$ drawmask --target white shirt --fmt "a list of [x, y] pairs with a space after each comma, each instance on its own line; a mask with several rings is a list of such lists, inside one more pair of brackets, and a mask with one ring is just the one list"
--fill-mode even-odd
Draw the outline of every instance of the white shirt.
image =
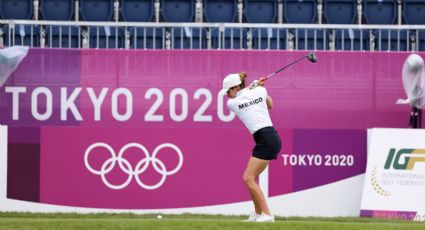
[[249, 130], [252, 134], [260, 129], [268, 126], [272, 126], [272, 124], [268, 110], [266, 101], [267, 97], [267, 91], [265, 87], [258, 86], [250, 90], [246, 88], [238, 92], [235, 98], [230, 98], [227, 102], [227, 107], [236, 114], [239, 118]]

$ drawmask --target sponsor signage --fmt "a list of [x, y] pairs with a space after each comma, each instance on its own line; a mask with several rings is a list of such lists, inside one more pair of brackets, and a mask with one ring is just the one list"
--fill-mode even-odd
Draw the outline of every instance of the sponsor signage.
[[369, 217], [388, 218], [411, 220], [420, 221], [425, 221], [425, 202], [421, 199], [414, 199], [425, 193], [425, 131], [418, 129], [371, 129], [368, 134], [371, 141], [369, 145], [367, 169], [365, 178], [361, 208], [361, 215]]

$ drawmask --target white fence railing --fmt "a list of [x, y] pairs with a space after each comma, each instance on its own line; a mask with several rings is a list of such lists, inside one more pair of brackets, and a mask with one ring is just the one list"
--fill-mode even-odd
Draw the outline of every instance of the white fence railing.
[[0, 45], [6, 46], [19, 45], [27, 45], [33, 47], [80, 48], [141, 49], [239, 49], [300, 50], [353, 50], [376, 51], [425, 51], [425, 25], [372, 25], [300, 24], [262, 24], [240, 23], [168, 23], [112, 22], [64, 21], [6, 20], [0, 20]]

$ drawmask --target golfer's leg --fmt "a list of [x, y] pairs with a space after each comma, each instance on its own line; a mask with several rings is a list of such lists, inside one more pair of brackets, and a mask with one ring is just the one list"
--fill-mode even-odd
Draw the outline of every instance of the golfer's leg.
[[252, 199], [253, 203], [254, 203], [255, 211], [256, 214], [261, 215], [262, 211], [260, 207], [260, 205], [256, 199], [254, 199], [255, 195], [254, 190], [250, 189], [249, 188], [247, 185], [248, 189], [248, 190]]
[[269, 162], [268, 160], [264, 160], [253, 157], [252, 156], [250, 160], [249, 161], [246, 169], [243, 176], [244, 182], [248, 189], [253, 200], [255, 207], [257, 213], [259, 214], [264, 213], [270, 215], [270, 212], [267, 205], [264, 195], [259, 186], [256, 182], [255, 179], [267, 166]]

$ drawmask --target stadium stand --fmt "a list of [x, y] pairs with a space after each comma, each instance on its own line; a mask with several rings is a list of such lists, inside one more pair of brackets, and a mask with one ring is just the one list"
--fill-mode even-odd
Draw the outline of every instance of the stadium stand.
[[80, 13], [83, 21], [110, 21], [112, 20], [113, 12], [113, 0], [80, 0]]
[[246, 49], [247, 47], [247, 30], [242, 28], [225, 28], [221, 31], [220, 28], [213, 28], [211, 31], [211, 44], [213, 49]]
[[[15, 44], [18, 45], [35, 46], [39, 46], [40, 34], [40, 30], [38, 26], [19, 25], [12, 28], [6, 25], [2, 29], [4, 32], [4, 44], [9, 45]], [[32, 19], [33, 13], [33, 0], [2, 0], [0, 3], [0, 17], [3, 19], [15, 19], [28, 20]]]
[[[395, 24], [397, 19], [397, 0], [363, 0], [364, 8], [364, 19], [367, 24]], [[392, 30], [373, 30], [371, 39], [374, 46], [374, 50], [385, 51], [392, 50], [394, 51], [401, 50], [405, 51], [409, 48], [406, 44], [406, 31], [402, 31]], [[396, 43], [400, 39], [399, 45]]]
[[39, 47], [40, 45], [40, 30], [38, 26], [19, 25], [15, 25], [15, 27], [14, 28], [9, 30], [9, 26], [6, 26], [2, 29], [5, 31], [4, 38], [4, 43], [6, 46], [19, 45], [34, 47]]
[[425, 1], [423, 0], [403, 0], [403, 17], [406, 23], [406, 24], [415, 25], [424, 25], [425, 23]]
[[75, 1], [71, 0], [40, 0], [41, 6], [41, 14], [43, 19], [46, 20], [50, 20], [67, 21], [72, 20], [72, 16], [74, 15]]
[[417, 50], [421, 51], [425, 51], [425, 31], [416, 31], [417, 36], [415, 37], [419, 38], [417, 40], [418, 44], [416, 45], [417, 49]]
[[26, 20], [31, 19], [33, 12], [33, 1], [31, 0], [4, 0], [0, 1], [0, 15], [2, 19], [21, 19]]
[[207, 45], [206, 42], [206, 31], [202, 28], [191, 28], [185, 27], [183, 28], [171, 28], [171, 35], [174, 39], [172, 41], [172, 47], [175, 49], [205, 49]]
[[[245, 13], [246, 19], [248, 23], [269, 23], [267, 24], [275, 23], [277, 18], [277, 0], [245, 0]], [[268, 28], [262, 29], [252, 29], [252, 47], [255, 49], [284, 49], [286, 46], [286, 30]]]
[[316, 1], [312, 0], [301, 0], [303, 1], [295, 0], [284, 0], [284, 17], [287, 23], [301, 23], [305, 24], [310, 23], [314, 23], [316, 18], [316, 10], [317, 6]]
[[[76, 48], [80, 47], [81, 37], [80, 38], [81, 32], [78, 27], [72, 26], [45, 26], [46, 38], [46, 47], [63, 48]], [[75, 1], [71, 0], [40, 0], [41, 6], [41, 15], [44, 20], [68, 21], [72, 20], [74, 13], [75, 5]]]
[[383, 51], [405, 51], [409, 50], [409, 31], [405, 30], [378, 30], [374, 31], [375, 36], [377, 45], [376, 50]]
[[[403, 3], [403, 18], [406, 24], [413, 25], [425, 25], [425, 1], [423, 0], [404, 0]], [[410, 35], [417, 44], [418, 46], [417, 48], [421, 51], [425, 51], [425, 35], [424, 31], [418, 32], [416, 31], [418, 30], [412, 30], [410, 34]]]
[[88, 32], [88, 35], [90, 39], [90, 48], [112, 48], [114, 49], [119, 48], [123, 48], [124, 46], [125, 32], [124, 28], [120, 27], [113, 27], [105, 26], [101, 27], [99, 26], [97, 27], [91, 27]]
[[[89, 27], [87, 36], [89, 37], [89, 48], [120, 48], [124, 47], [124, 42], [125, 32], [123, 28], [113, 28], [105, 26], [100, 27], [99, 26], [95, 27]], [[113, 17], [113, 8], [114, 0], [80, 0], [80, 8], [81, 18], [85, 21], [111, 21]]]
[[[159, 28], [145, 27], [128, 27], [129, 39], [129, 47], [136, 49], [163, 49], [163, 40], [164, 36], [163, 34], [164, 30]], [[121, 0], [121, 13], [123, 21], [128, 22], [152, 22], [154, 15], [154, 0]]]
[[129, 30], [130, 36], [130, 47], [134, 49], [163, 49], [164, 40], [163, 40], [165, 36], [164, 32], [166, 31], [161, 28], [143, 27], [134, 27]]
[[162, 6], [162, 11], [164, 19], [167, 22], [192, 22], [194, 18], [195, 12], [195, 4], [194, 0], [162, 0], [161, 4]]
[[359, 50], [369, 50], [369, 33], [371, 33], [367, 30], [362, 30], [344, 29], [334, 30], [335, 38], [335, 50], [352, 50], [350, 51]]
[[215, 23], [216, 22], [229, 22], [227, 23], [235, 22], [237, 15], [237, 0], [204, 0], [204, 11], [205, 17], [207, 22]]
[[[287, 23], [308, 24], [315, 23], [317, 14], [316, 7], [317, 9], [317, 2], [312, 0], [305, 0], [301, 1], [297, 0], [284, 0], [284, 8], [285, 18]], [[312, 49], [319, 50], [325, 50], [329, 49], [328, 39], [329, 37], [329, 31], [322, 29], [307, 29], [302, 28], [295, 30], [290, 30], [291, 36], [294, 36], [295, 40], [295, 49], [308, 50]]]
[[154, 14], [154, 0], [121, 0], [121, 13], [123, 20], [123, 21], [130, 22], [149, 22], [153, 20]]
[[364, 8], [364, 18], [367, 24], [395, 24], [397, 17], [397, 0], [363, 0]]
[[[163, 17], [166, 22], [193, 22], [195, 14], [195, 0], [162, 0], [162, 11]], [[167, 32], [171, 37], [171, 49], [196, 48], [202, 48], [202, 45], [206, 43], [204, 40], [206, 39], [204, 32], [196, 30], [193, 31], [189, 28], [176, 27], [174, 28], [169, 28]]]
[[356, 0], [323, 0], [324, 16], [326, 23], [331, 24], [354, 24], [356, 19], [356, 9], [357, 7]]
[[255, 49], [286, 49], [287, 29], [265, 28], [261, 28], [259, 29], [254, 29], [252, 30], [253, 38], [252, 47]]
[[275, 0], [245, 0], [245, 10], [244, 10], [247, 21], [247, 22], [252, 23], [274, 23], [276, 22], [277, 14], [277, 1]]
[[[204, 12], [206, 21], [212, 23], [231, 23], [236, 21], [237, 15], [237, 0], [205, 0], [204, 5]], [[229, 28], [224, 28], [221, 30], [218, 28], [212, 28], [210, 31], [211, 44], [211, 48], [216, 49], [233, 49], [246, 48], [246, 40], [247, 30], [238, 28], [237, 29]]]
[[81, 47], [81, 31], [79, 27], [71, 26], [47, 26], [45, 27], [46, 37], [46, 47], [53, 48], [76, 48]]
[[322, 29], [299, 29], [294, 31], [295, 35], [295, 49], [304, 50], [329, 50], [329, 41], [328, 43], [329, 34], [328, 30]]
[[320, 1], [310, 0], [1, 0], [0, 5], [0, 45], [27, 45], [35, 47], [72, 48], [114, 48], [137, 49], [262, 49], [373, 50], [390, 51], [425, 50], [425, 0], [324, 0]]
[[[324, 7], [324, 18], [326, 23], [331, 24], [354, 24], [356, 20], [357, 0], [323, 0]], [[369, 49], [368, 40], [369, 42], [369, 33], [360, 30], [346, 29], [339, 29], [337, 30], [333, 30], [332, 33], [334, 37], [335, 45], [335, 50], [362, 50]]]

